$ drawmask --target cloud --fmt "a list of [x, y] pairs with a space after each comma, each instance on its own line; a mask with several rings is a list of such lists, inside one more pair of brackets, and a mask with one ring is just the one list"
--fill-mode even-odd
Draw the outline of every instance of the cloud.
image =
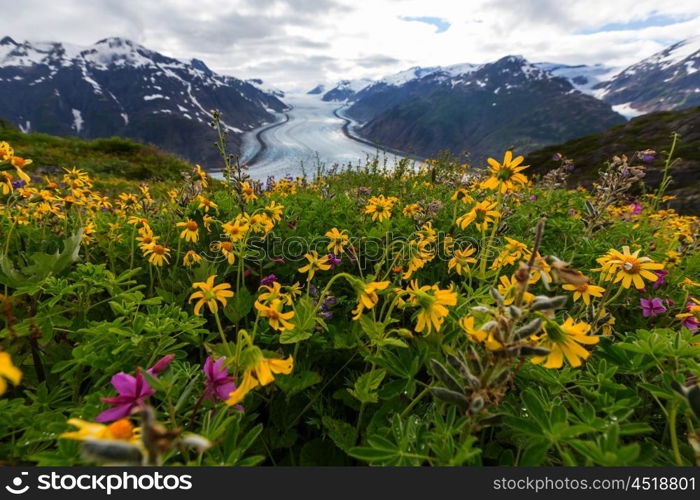
[[152, 49], [180, 59], [199, 58], [216, 71], [244, 78], [261, 77], [267, 84], [286, 89], [308, 89], [319, 83], [329, 83], [345, 78], [380, 77], [415, 65], [428, 66], [492, 61], [509, 54], [520, 54], [531, 60], [581, 64], [603, 63], [623, 67], [700, 31], [700, 2], [685, 0], [589, 0], [585, 2], [562, 2], [558, 0], [472, 0], [463, 3], [452, 0], [375, 0], [366, 3], [355, 0], [165, 0], [153, 3], [140, 0], [64, 0], [55, 3], [42, 0], [0, 0], [1, 9], [12, 16], [4, 34], [20, 40], [54, 40], [86, 45], [108, 36], [125, 36]]

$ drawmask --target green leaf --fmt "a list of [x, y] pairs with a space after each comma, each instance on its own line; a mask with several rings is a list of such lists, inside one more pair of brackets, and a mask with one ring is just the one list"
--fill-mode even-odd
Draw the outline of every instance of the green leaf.
[[378, 395], [376, 391], [387, 373], [382, 369], [377, 369], [368, 373], [361, 375], [354, 384], [354, 389], [347, 389], [351, 394], [362, 403], [376, 403], [378, 400]]
[[354, 426], [346, 422], [332, 418], [328, 416], [322, 416], [322, 423], [328, 435], [338, 448], [346, 452], [348, 452], [353, 446], [357, 438], [356, 431]]

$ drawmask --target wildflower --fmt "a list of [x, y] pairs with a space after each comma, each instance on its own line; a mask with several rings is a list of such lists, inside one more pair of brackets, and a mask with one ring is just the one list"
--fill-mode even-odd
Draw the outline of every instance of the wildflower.
[[26, 166], [32, 163], [32, 160], [23, 158], [15, 156], [10, 159], [10, 164], [14, 167], [17, 174], [20, 179], [26, 183], [30, 183], [31, 179], [23, 170]]
[[291, 374], [293, 367], [293, 359], [291, 355], [286, 359], [274, 359], [264, 358], [261, 352], [258, 351], [257, 359], [254, 362], [251, 367], [244, 372], [241, 385], [234, 391], [230, 394], [226, 404], [232, 406], [240, 403], [249, 392], [258, 386], [264, 386], [268, 385], [274, 381], [274, 374]]
[[262, 303], [266, 304], [273, 301], [273, 300], [280, 299], [288, 305], [293, 305], [293, 299], [294, 291], [290, 294], [283, 292], [281, 284], [277, 282], [276, 278], [269, 284], [261, 284], [260, 288], [264, 290], [264, 292], [260, 294], [257, 300]]
[[392, 213], [391, 211], [395, 198], [387, 198], [382, 195], [374, 196], [369, 199], [366, 207], [364, 213], [372, 216], [372, 220], [374, 221], [378, 219], [380, 222], [391, 217]]
[[491, 167], [490, 172], [491, 176], [481, 184], [484, 189], [493, 189], [503, 194], [512, 191], [516, 191], [527, 184], [527, 178], [520, 172], [529, 166], [520, 166], [524, 159], [524, 156], [519, 156], [514, 159], [511, 151], [506, 151], [502, 164], [492, 158], [488, 158], [487, 161]]
[[126, 418], [119, 419], [108, 425], [95, 422], [90, 422], [76, 418], [70, 418], [67, 423], [77, 428], [77, 431], [66, 432], [61, 434], [59, 438], [78, 440], [82, 441], [89, 440], [113, 440], [133, 442], [139, 439], [138, 435], [135, 431], [133, 424]]
[[373, 282], [362, 284], [359, 291], [358, 298], [358, 304], [352, 312], [353, 316], [353, 320], [358, 320], [365, 309], [370, 310], [377, 304], [379, 299], [376, 291], [381, 291], [386, 289], [390, 283], [389, 281], [383, 281], [381, 282]]
[[147, 250], [150, 246], [156, 243], [159, 237], [153, 235], [151, 228], [147, 225], [145, 225], [138, 230], [139, 236], [135, 237], [138, 244], [139, 248], [143, 251]]
[[[521, 287], [515, 276], [510, 277], [506, 276], [500, 276], [499, 279], [500, 284], [497, 287], [498, 292], [504, 297], [504, 305], [509, 305], [513, 303], [519, 294]], [[530, 302], [534, 299], [534, 295], [531, 293], [526, 291], [523, 295], [523, 300], [526, 304]]]
[[402, 212], [404, 216], [411, 217], [415, 215], [420, 212], [420, 205], [413, 203], [414, 204], [409, 204], [405, 206]]
[[331, 269], [335, 269], [336, 267], [342, 263], [342, 259], [337, 257], [336, 256], [336, 255], [332, 253], [328, 253], [330, 254], [327, 254], [327, 261], [330, 266]]
[[638, 257], [640, 249], [631, 254], [628, 246], [623, 246], [623, 252], [611, 249], [606, 256], [597, 260], [603, 265], [601, 270], [605, 272], [604, 277], [608, 280], [613, 279], [614, 284], [620, 282], [624, 288], [628, 288], [633, 284], [638, 289], [644, 288], [644, 279], [654, 282], [658, 280], [658, 276], [651, 271], [663, 269], [663, 264], [654, 262], [648, 257]]
[[591, 297], [600, 298], [605, 290], [603, 287], [592, 285], [588, 283], [583, 283], [578, 285], [572, 284], [564, 284], [562, 288], [569, 291], [573, 291], [573, 298], [574, 302], [581, 298], [586, 305], [591, 304]]
[[203, 367], [203, 371], [205, 375], [205, 387], [204, 396], [208, 399], [212, 400], [216, 397], [224, 401], [226, 401], [231, 393], [236, 390], [236, 386], [234, 382], [234, 377], [228, 375], [228, 368], [225, 363], [227, 358], [221, 357], [215, 362], [210, 355], [206, 360]]
[[229, 241], [214, 242], [211, 247], [213, 250], [221, 252], [226, 259], [230, 266], [235, 263], [235, 257], [233, 244]]
[[168, 259], [170, 255], [170, 249], [162, 245], [158, 244], [150, 244], [144, 251], [144, 256], [149, 256], [148, 261], [152, 264], [156, 266], [162, 266], [170, 261]]
[[271, 274], [262, 278], [259, 285], [268, 287], [274, 283], [277, 282], [277, 278], [275, 274]]
[[497, 340], [495, 338], [492, 332], [488, 332], [475, 327], [475, 319], [471, 316], [465, 316], [459, 320], [459, 324], [467, 334], [470, 340], [474, 342], [483, 343], [486, 348], [491, 351], [497, 351], [503, 349], [503, 345]]
[[690, 296], [686, 306], [686, 313], [676, 314], [676, 318], [680, 319], [682, 325], [692, 331], [697, 331], [700, 327], [700, 301]]
[[284, 304], [282, 300], [274, 299], [266, 305], [257, 300], [254, 307], [258, 310], [260, 317], [267, 318], [269, 325], [274, 329], [279, 331], [292, 330], [295, 325], [289, 322], [295, 315], [294, 311], [283, 312], [282, 309]]
[[346, 230], [339, 231], [335, 226], [332, 229], [325, 233], [325, 236], [331, 239], [327, 246], [327, 250], [331, 251], [333, 254], [338, 255], [342, 254], [344, 252], [344, 248], [349, 242], [349, 238]]
[[483, 231], [487, 229], [488, 225], [494, 222], [501, 217], [501, 213], [495, 210], [497, 203], [486, 200], [476, 204], [471, 210], [457, 219], [456, 222], [461, 229], [464, 229], [474, 222], [479, 231]]
[[221, 226], [228, 238], [233, 242], [237, 242], [244, 238], [250, 227], [250, 226], [243, 221], [238, 219], [234, 221], [225, 223]]
[[427, 335], [433, 331], [440, 331], [443, 321], [450, 311], [444, 306], [454, 306], [457, 302], [457, 293], [453, 291], [451, 287], [445, 290], [439, 289], [436, 285], [430, 286], [426, 285], [419, 287], [417, 281], [413, 280], [407, 290], [409, 296], [408, 303], [419, 308], [417, 315], [417, 322], [415, 330], [419, 332], [425, 331]]
[[[143, 406], [144, 400], [156, 392], [147, 382], [140, 367], [134, 376], [121, 372], [114, 375], [111, 380], [111, 384], [118, 391], [118, 396], [114, 397], [105, 397], [101, 398], [102, 401], [114, 407], [99, 414], [95, 421], [98, 422], [107, 422], [121, 419], [129, 416], [134, 408]], [[152, 376], [156, 376], [167, 368], [174, 357], [173, 355], [169, 355], [163, 357], [151, 368], [146, 371]]]
[[469, 274], [469, 264], [473, 264], [477, 262], [476, 258], [471, 257], [476, 251], [476, 249], [472, 247], [461, 250], [459, 249], [455, 250], [453, 256], [448, 263], [448, 271], [450, 271], [454, 268], [459, 275]]
[[199, 235], [198, 232], [198, 225], [195, 221], [187, 220], [188, 221], [176, 223], [176, 226], [185, 228], [180, 234], [180, 238], [184, 239], [188, 242], [192, 242], [197, 243]]
[[196, 164], [194, 174], [198, 177], [201, 184], [203, 188], [207, 188], [208, 187], [208, 183], [207, 174], [203, 170], [199, 164]]
[[460, 201], [465, 204], [473, 203], [474, 200], [467, 190], [463, 188], [459, 188], [451, 197], [451, 200], [456, 201]]
[[325, 271], [329, 270], [331, 266], [328, 262], [328, 256], [319, 257], [318, 253], [314, 250], [311, 250], [309, 254], [308, 252], [305, 256], [308, 262], [308, 264], [298, 269], [299, 272], [304, 273], [308, 273], [307, 281], [310, 281], [313, 277], [316, 271], [316, 270], [320, 270]]
[[641, 298], [640, 303], [642, 311], [644, 317], [652, 317], [667, 311], [667, 309], [664, 307], [662, 298], [651, 298], [649, 299]]
[[210, 275], [205, 282], [196, 282], [192, 284], [192, 288], [199, 290], [191, 294], [189, 298], [190, 304], [193, 300], [198, 299], [194, 307], [194, 311], [195, 315], [200, 315], [200, 311], [203, 305], [207, 305], [209, 309], [213, 314], [217, 314], [218, 310], [217, 300], [225, 308], [227, 304], [227, 298], [234, 297], [234, 292], [230, 290], [231, 286], [229, 283], [223, 283], [215, 286], [214, 281], [217, 275]]
[[257, 195], [256, 195], [253, 187], [247, 182], [242, 182], [240, 188], [241, 186], [241, 192], [243, 197], [246, 202], [251, 202], [257, 200]]
[[506, 236], [507, 244], [494, 260], [491, 267], [493, 269], [498, 269], [504, 266], [513, 264], [517, 261], [525, 256], [528, 248], [526, 244]]
[[561, 325], [551, 322], [546, 325], [541, 335], [535, 337], [540, 347], [544, 347], [550, 351], [548, 355], [531, 357], [531, 361], [536, 364], [542, 364], [546, 368], [562, 368], [564, 356], [573, 368], [582, 365], [581, 360], [587, 359], [590, 353], [580, 345], [591, 345], [599, 343], [599, 337], [589, 335], [592, 326], [584, 322], [574, 323], [573, 318], [567, 318]]
[[282, 218], [283, 208], [284, 210], [284, 205], [278, 204], [273, 200], [264, 208], [264, 212], [271, 220], [275, 222], [279, 222]]
[[198, 209], [202, 210], [206, 213], [208, 213], [210, 209], [213, 209], [215, 212], [218, 211], [218, 205], [212, 201], [198, 194], [197, 199], [199, 202]]
[[696, 282], [695, 282], [689, 278], [686, 277], [681, 283], [682, 286], [685, 287], [700, 287], [700, 283]]
[[637, 215], [641, 213], [642, 211], [642, 205], [639, 205], [641, 204], [634, 202], [636, 203], [632, 203], [629, 207], [629, 213], [633, 215]]
[[202, 256], [197, 253], [193, 250], [188, 250], [183, 258], [183, 265], [187, 267], [191, 267], [193, 265], [202, 261]]
[[652, 285], [652, 290], [656, 290], [666, 283], [665, 277], [669, 274], [669, 272], [665, 270], [662, 269], [660, 270], [653, 271], [654, 273], [658, 278]]
[[9, 380], [13, 385], [17, 385], [21, 382], [22, 375], [21, 371], [15, 366], [13, 364], [10, 355], [6, 352], [0, 352], [0, 395], [4, 394], [7, 389], [7, 383], [5, 379]]

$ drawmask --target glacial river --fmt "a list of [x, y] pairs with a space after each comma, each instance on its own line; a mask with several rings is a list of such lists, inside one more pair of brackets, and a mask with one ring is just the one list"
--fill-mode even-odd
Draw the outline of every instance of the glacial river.
[[[329, 167], [335, 164], [344, 165], [362, 163], [369, 157], [373, 158], [379, 153], [381, 161], [385, 160], [392, 166], [400, 157], [377, 148], [369, 143], [351, 138], [344, 129], [346, 121], [335, 114], [340, 105], [335, 102], [324, 102], [319, 95], [296, 94], [287, 96], [284, 101], [291, 106], [291, 110], [277, 115], [278, 121], [248, 132], [243, 136], [242, 161], [249, 163], [249, 174], [256, 179], [264, 179], [272, 175], [278, 178], [289, 174], [294, 176], [302, 173], [302, 164], [310, 177], [314, 174], [319, 163]], [[352, 135], [351, 126], [348, 134]]]

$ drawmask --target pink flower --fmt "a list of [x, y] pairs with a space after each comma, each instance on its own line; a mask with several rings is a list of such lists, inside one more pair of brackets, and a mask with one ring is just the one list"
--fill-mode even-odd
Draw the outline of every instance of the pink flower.
[[226, 358], [221, 356], [215, 363], [212, 357], [207, 357], [203, 369], [206, 379], [205, 396], [209, 399], [213, 399], [217, 397], [222, 400], [227, 400], [231, 392], [236, 391], [236, 384], [233, 382], [234, 378], [228, 375], [228, 369], [225, 364]]
[[643, 208], [640, 204], [635, 202], [630, 205], [630, 214], [637, 215], [641, 213]]
[[[118, 420], [129, 416], [134, 408], [143, 406], [144, 400], [156, 392], [147, 382], [140, 367], [136, 369], [136, 377], [122, 372], [116, 374], [111, 378], [111, 383], [118, 393], [117, 397], [105, 397], [101, 398], [102, 401], [114, 407], [99, 414], [95, 421], [98, 422], [108, 422]], [[164, 371], [174, 359], [174, 355], [167, 355], [162, 358], [151, 368], [147, 372], [150, 376], [155, 376]]]
[[666, 276], [670, 273], [668, 271], [661, 269], [663, 270], [656, 270], [652, 272], [659, 278], [652, 285], [652, 289], [656, 290], [657, 289], [666, 283], [665, 276]]
[[640, 301], [642, 312], [644, 317], [652, 317], [656, 315], [667, 311], [666, 307], [663, 304], [663, 300], [660, 298], [656, 298], [646, 299], [642, 298]]

